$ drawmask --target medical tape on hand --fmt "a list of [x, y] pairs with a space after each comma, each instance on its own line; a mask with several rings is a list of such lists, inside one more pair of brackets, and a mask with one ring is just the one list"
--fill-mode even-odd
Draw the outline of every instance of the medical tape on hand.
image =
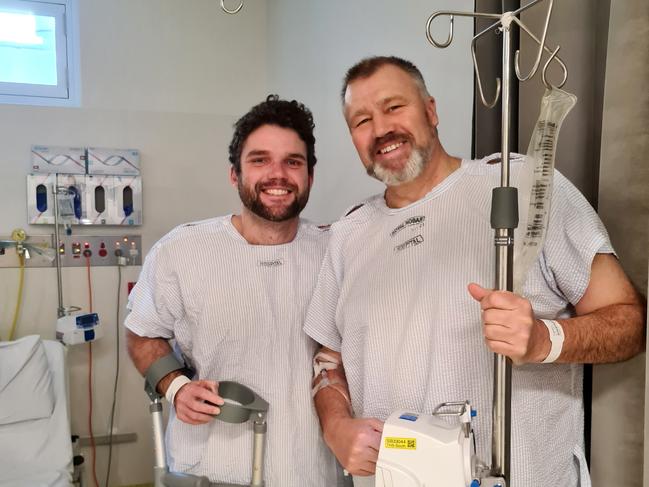
[[[338, 392], [345, 400], [351, 412], [351, 401], [347, 393], [343, 390], [344, 384], [339, 380], [335, 378], [329, 379], [328, 372], [337, 369], [341, 363], [337, 358], [324, 352], [320, 352], [313, 358], [314, 376], [314, 385], [312, 391], [312, 398], [321, 390], [328, 387]], [[316, 385], [315, 383], [319, 376], [319, 381]], [[337, 385], [341, 387], [336, 387]]]
[[340, 361], [335, 357], [326, 353], [321, 351], [316, 354], [313, 359], [314, 377], [320, 376], [322, 370], [334, 370], [340, 365]]
[[[342, 382], [336, 379], [329, 380], [327, 375], [328, 371], [327, 370], [323, 370], [320, 375], [320, 381], [313, 387], [312, 392], [312, 398], [321, 390], [325, 388], [330, 388], [334, 390], [340, 394], [345, 400], [351, 412], [351, 401], [349, 397], [342, 388], [343, 384]], [[337, 385], [342, 387], [336, 387]]]
[[165, 397], [170, 405], [174, 406], [175, 395], [182, 386], [192, 381], [184, 375], [179, 375], [173, 379], [166, 391]]

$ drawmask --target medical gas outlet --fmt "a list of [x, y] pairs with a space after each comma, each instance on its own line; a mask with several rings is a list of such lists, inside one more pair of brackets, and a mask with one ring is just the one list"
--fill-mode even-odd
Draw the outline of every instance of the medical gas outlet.
[[[58, 246], [54, 246], [52, 235], [42, 235], [30, 236], [28, 242], [38, 245], [46, 249], [58, 249], [62, 267], [109, 266], [140, 266], [142, 262], [142, 244], [140, 235], [122, 235], [104, 236], [76, 235], [60, 235]], [[55, 264], [53, 260], [35, 252], [31, 252], [30, 258], [25, 260], [25, 267], [53, 267]], [[5, 255], [0, 255], [0, 267], [17, 267], [19, 261], [15, 255], [15, 249], [5, 249]]]

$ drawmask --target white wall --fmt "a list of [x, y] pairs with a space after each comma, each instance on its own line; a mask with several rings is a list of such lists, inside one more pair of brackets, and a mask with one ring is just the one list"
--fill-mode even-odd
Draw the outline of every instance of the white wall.
[[[366, 175], [353, 147], [342, 115], [339, 95], [345, 71], [361, 58], [372, 55], [397, 55], [413, 61], [422, 71], [430, 93], [436, 97], [440, 123], [440, 137], [447, 150], [454, 155], [469, 157], [471, 142], [472, 68], [469, 43], [473, 24], [469, 19], [457, 19], [454, 44], [444, 50], [435, 49], [425, 38], [425, 22], [432, 12], [442, 9], [472, 10], [474, 2], [466, 0], [452, 2], [415, 0], [404, 2], [379, 2], [372, 0], [338, 0], [316, 1], [274, 0], [268, 2], [268, 81], [269, 91], [301, 100], [313, 111], [316, 123], [316, 154], [319, 159], [312, 196], [304, 214], [308, 218], [319, 221], [334, 221], [348, 208], [369, 195], [382, 190], [383, 186]], [[446, 39], [448, 32], [447, 22], [439, 21], [439, 38]]]
[[[333, 221], [350, 205], [382, 188], [366, 176], [351, 144], [340, 110], [338, 94], [345, 70], [361, 57], [372, 54], [396, 54], [412, 60], [422, 69], [431, 93], [437, 97], [442, 141], [451, 153], [468, 157], [470, 146], [472, 80], [469, 45], [471, 22], [456, 22], [456, 42], [447, 50], [437, 50], [428, 44], [424, 37], [425, 19], [433, 10], [448, 7], [442, 0], [384, 4], [368, 0], [354, 1], [248, 0], [238, 16], [221, 13], [218, 0], [80, 0], [82, 104], [80, 108], [54, 108], [0, 105], [0, 209], [0, 236], [9, 235], [13, 228], [25, 226], [29, 234], [52, 233], [51, 227], [26, 226], [25, 184], [31, 144], [122, 147], [138, 148], [142, 155], [144, 226], [132, 230], [143, 235], [144, 251], [176, 224], [237, 210], [238, 198], [227, 182], [227, 150], [233, 121], [271, 92], [301, 100], [313, 110], [316, 121], [317, 151], [316, 184], [305, 216], [317, 221]], [[130, 485], [151, 480], [152, 453], [150, 421], [142, 381], [127, 356], [122, 342], [116, 433], [137, 432], [137, 443], [114, 446], [110, 485]], [[116, 318], [117, 268], [93, 268], [94, 310], [100, 314], [106, 336], [93, 345], [94, 434], [107, 433], [112, 394], [116, 346], [117, 323], [124, 319], [125, 282], [136, 280], [140, 268], [124, 269], [120, 318]], [[56, 281], [54, 269], [27, 269], [24, 302], [17, 336], [37, 333], [52, 339], [56, 314]], [[69, 350], [71, 408], [73, 433], [88, 436], [87, 346]], [[0, 334], [5, 339], [16, 299], [17, 269], [0, 269]], [[64, 304], [88, 307], [87, 287], [84, 269], [64, 269]], [[104, 484], [107, 447], [98, 447], [98, 482]], [[121, 229], [74, 228], [80, 234], [121, 234]], [[453, 8], [471, 9], [472, 1], [454, 2]], [[90, 455], [85, 449], [87, 473]]]
[[[215, 0], [80, 0], [80, 16], [82, 104], [80, 108], [52, 108], [2, 105], [0, 109], [0, 209], [0, 235], [8, 235], [14, 227], [26, 227], [25, 184], [31, 144], [121, 147], [141, 149], [144, 192], [144, 226], [130, 230], [142, 234], [145, 250], [176, 224], [236, 210], [238, 198], [226, 179], [229, 167], [226, 150], [236, 118], [264, 96], [266, 89], [266, 2], [250, 2], [237, 17], [224, 14]], [[122, 362], [116, 432], [137, 432], [138, 442], [114, 447], [111, 485], [135, 484], [151, 480], [152, 459], [151, 429], [142, 381], [121, 346]], [[94, 434], [107, 434], [112, 394], [115, 359], [117, 268], [93, 268], [94, 308], [99, 313], [106, 336], [94, 344]], [[53, 339], [56, 314], [56, 281], [54, 269], [27, 269], [24, 303], [17, 336], [35, 333]], [[73, 433], [88, 435], [87, 346], [69, 350], [71, 408]], [[0, 335], [6, 339], [16, 297], [18, 269], [0, 269]], [[88, 300], [84, 269], [64, 269], [64, 303], [87, 307]], [[98, 447], [97, 471], [100, 485], [104, 485], [107, 447]], [[74, 228], [79, 234], [122, 233], [120, 229]], [[124, 282], [136, 280], [140, 268], [127, 268], [124, 273]], [[52, 233], [52, 227], [34, 226], [25, 228], [32, 234]], [[122, 303], [126, 300], [125, 283], [121, 290]], [[91, 455], [85, 450], [87, 473]]]

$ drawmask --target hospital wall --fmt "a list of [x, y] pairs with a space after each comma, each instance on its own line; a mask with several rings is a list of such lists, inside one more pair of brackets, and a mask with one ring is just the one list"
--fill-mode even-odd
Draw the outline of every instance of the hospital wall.
[[[621, 262], [629, 276], [640, 291], [647, 297], [647, 264], [649, 256], [649, 164], [647, 160], [649, 149], [649, 92], [646, 87], [649, 76], [649, 4], [644, 0], [628, 0], [623, 2], [611, 1], [609, 37], [608, 47], [599, 182], [599, 213], [606, 225]], [[618, 484], [631, 487], [649, 486], [649, 450], [647, 422], [649, 402], [646, 398], [647, 361], [645, 352], [631, 360], [621, 363], [595, 366], [593, 376], [592, 474], [594, 487]]]
[[[52, 226], [26, 226], [26, 184], [31, 144], [135, 148], [141, 150], [144, 193], [144, 226], [131, 228], [72, 228], [76, 234], [119, 234], [125, 231], [142, 234], [144, 251], [175, 225], [235, 210], [239, 199], [227, 181], [228, 165], [226, 150], [236, 118], [266, 95], [266, 2], [250, 2], [239, 16], [229, 16], [220, 10], [219, 3], [212, 0], [191, 0], [191, 9], [181, 0], [80, 0], [79, 4], [82, 97], [79, 109], [0, 105], [0, 235], [8, 236], [13, 228], [22, 227], [30, 234], [51, 234]], [[105, 336], [93, 345], [93, 428], [96, 435], [107, 434], [116, 360], [116, 332], [121, 334], [121, 365], [115, 433], [137, 433], [137, 442], [114, 445], [110, 485], [132, 485], [152, 480], [152, 434], [143, 382], [129, 362], [123, 340], [123, 328], [116, 325], [123, 320], [127, 281], [136, 281], [140, 268], [125, 267], [121, 292], [121, 316], [116, 318], [117, 270], [114, 266], [92, 268], [94, 310], [99, 313]], [[55, 269], [27, 268], [25, 278], [25, 295], [17, 336], [35, 333], [53, 339], [57, 305]], [[72, 427], [73, 433], [88, 437], [88, 346], [79, 346], [68, 349]], [[0, 335], [6, 339], [16, 297], [18, 269], [0, 269]], [[86, 275], [83, 268], [64, 268], [64, 305], [78, 305], [88, 310]], [[104, 486], [108, 447], [97, 447], [97, 474], [100, 485]], [[86, 485], [94, 485], [90, 479], [90, 449], [82, 449], [86, 459]]]
[[[421, 69], [430, 93], [435, 97], [440, 121], [439, 128], [440, 139], [449, 153], [463, 157], [470, 157], [471, 139], [472, 67], [469, 47], [473, 24], [469, 21], [455, 23], [455, 42], [445, 50], [435, 49], [425, 38], [426, 19], [434, 11], [450, 7], [445, 0], [411, 0], [407, 2], [378, 2], [374, 0], [338, 0], [316, 1], [274, 0], [268, 4], [269, 33], [268, 72], [269, 91], [277, 91], [304, 101], [313, 111], [316, 121], [316, 149], [319, 160], [310, 202], [304, 213], [307, 218], [330, 221], [342, 215], [345, 210], [367, 195], [383, 191], [381, 184], [367, 177], [354, 149], [342, 114], [340, 98], [341, 83], [346, 70], [363, 57], [373, 55], [396, 55], [411, 60]], [[453, 9], [473, 10], [473, 1], [453, 1]], [[435, 30], [440, 38], [448, 34], [443, 21]]]
[[[647, 296], [647, 263], [649, 255], [649, 167], [645, 161], [649, 139], [646, 128], [649, 121], [649, 99], [646, 88], [649, 40], [643, 33], [649, 32], [649, 5], [645, 0], [611, 1], [572, 0], [568, 2], [555, 2], [547, 40], [553, 45], [561, 44], [560, 56], [567, 63], [569, 74], [564, 89], [578, 96], [578, 102], [562, 125], [557, 152], [557, 166], [583, 193], [596, 208], [606, 227], [622, 266], [641, 293]], [[647, 404], [645, 400], [645, 353], [623, 363], [592, 366], [592, 379], [590, 468], [593, 486], [618, 485], [637, 487], [643, 486], [643, 460], [647, 465], [647, 454], [643, 447], [647, 437], [643, 427]], [[537, 79], [520, 85], [520, 146], [524, 151], [529, 141], [529, 135], [538, 115], [539, 99], [545, 89]], [[522, 18], [538, 33], [543, 21], [544, 11], [532, 9]], [[520, 39], [523, 60], [535, 48], [527, 37]], [[645, 469], [645, 485], [649, 485], [649, 478]]]
[[[432, 11], [450, 7], [445, 1], [377, 2], [373, 0], [344, 1], [248, 0], [239, 15], [224, 15], [216, 0], [80, 0], [81, 108], [52, 108], [4, 105], [0, 107], [0, 236], [8, 235], [13, 228], [22, 227], [32, 234], [52, 233], [52, 227], [27, 226], [25, 177], [29, 167], [29, 147], [34, 144], [138, 148], [142, 155], [144, 226], [128, 229], [143, 236], [143, 251], [177, 224], [238, 210], [238, 197], [227, 181], [227, 147], [235, 119], [270, 92], [301, 100], [310, 107], [315, 115], [318, 163], [311, 199], [304, 214], [316, 222], [335, 220], [347, 208], [367, 195], [381, 190], [381, 185], [367, 177], [356, 155], [341, 114], [339, 99], [340, 82], [346, 68], [364, 55], [395, 54], [410, 58], [420, 67], [437, 102], [441, 139], [449, 153], [469, 157], [471, 144], [472, 76], [469, 43], [472, 23], [457, 21], [455, 42], [446, 50], [433, 49], [424, 38], [425, 19]], [[117, 268], [92, 268], [94, 308], [100, 315], [106, 336], [93, 345], [93, 428], [96, 435], [107, 434], [117, 349], [120, 353], [121, 370], [115, 433], [137, 433], [138, 441], [114, 446], [111, 485], [131, 485], [151, 481], [152, 450], [150, 422], [142, 382], [126, 355], [122, 329], [116, 325], [124, 319], [125, 282], [137, 280], [140, 267], [125, 268], [120, 292], [121, 314], [117, 317]], [[56, 277], [53, 269], [26, 269], [25, 297], [17, 336], [37, 333], [52, 339], [56, 314]], [[73, 433], [88, 436], [88, 347], [69, 348], [71, 408]], [[18, 270], [0, 269], [0, 335], [5, 338], [15, 305]], [[64, 302], [89, 309], [85, 269], [77, 268], [63, 270]], [[593, 473], [601, 480], [610, 479], [618, 470], [607, 457], [624, 450], [616, 447], [623, 438], [611, 447], [592, 452], [601, 469]], [[102, 486], [106, 475], [107, 448], [97, 448], [97, 475]], [[120, 228], [73, 228], [77, 234], [121, 234]], [[617, 194], [613, 179], [600, 196], [603, 206]], [[473, 1], [452, 2], [456, 10], [472, 10]], [[600, 424], [613, 425], [610, 412], [602, 411]], [[608, 122], [615, 128], [624, 117], [622, 113]], [[620, 375], [616, 371], [605, 387], [609, 390]], [[609, 156], [609, 176], [615, 174], [613, 157]], [[90, 459], [89, 449], [84, 449], [88, 474]], [[618, 104], [610, 99], [609, 111]]]
[[[8, 236], [14, 228], [23, 227], [30, 235], [52, 234], [52, 226], [27, 226], [26, 182], [31, 144], [135, 148], [141, 151], [142, 163], [144, 225], [130, 229], [73, 227], [77, 235], [121, 234], [125, 230], [142, 235], [144, 253], [174, 225], [234, 211], [239, 207], [237, 195], [227, 180], [227, 148], [235, 119], [270, 93], [301, 100], [313, 109], [316, 123], [318, 165], [313, 195], [304, 215], [317, 222], [328, 222], [338, 217], [347, 207], [381, 188], [366, 176], [352, 146], [340, 110], [338, 94], [345, 68], [364, 55], [389, 53], [407, 56], [419, 64], [438, 99], [442, 132], [449, 151], [468, 157], [470, 145], [471, 67], [466, 51], [471, 25], [458, 26], [458, 46], [442, 52], [430, 47], [423, 34], [426, 15], [443, 5], [441, 1], [383, 5], [373, 1], [292, 2], [288, 0], [247, 1], [243, 10], [233, 17], [222, 12], [216, 0], [167, 0], [79, 0], [82, 104], [80, 108], [55, 108], [12, 105], [0, 106], [0, 236]], [[120, 354], [120, 374], [114, 433], [137, 433], [137, 442], [114, 445], [110, 481], [114, 487], [151, 482], [153, 457], [148, 401], [142, 389], [142, 381], [127, 357], [122, 326], [127, 282], [137, 281], [140, 267], [123, 268], [120, 313], [117, 317], [118, 270], [114, 267], [92, 267], [93, 308], [100, 316], [105, 336], [92, 345], [93, 430], [96, 436], [108, 433], [117, 350]], [[57, 305], [55, 269], [27, 268], [25, 275], [25, 291], [17, 337], [35, 333], [53, 339]], [[84, 345], [68, 349], [72, 431], [83, 437], [88, 437], [88, 347]], [[6, 339], [16, 300], [18, 268], [0, 268], [0, 336]], [[90, 309], [85, 268], [63, 269], [63, 304]], [[97, 478], [104, 485], [108, 452], [105, 445], [97, 447]], [[92, 485], [89, 448], [84, 448], [86, 485]], [[465, 1], [457, 8], [471, 9], [471, 2]]]

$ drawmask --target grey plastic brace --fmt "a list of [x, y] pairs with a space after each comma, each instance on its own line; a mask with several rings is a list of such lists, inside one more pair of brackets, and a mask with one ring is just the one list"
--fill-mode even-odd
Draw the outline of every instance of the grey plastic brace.
[[265, 444], [265, 437], [267, 429], [266, 414], [269, 408], [269, 404], [249, 388], [238, 383], [229, 381], [223, 381], [219, 383], [219, 395], [225, 399], [229, 399], [237, 403], [226, 402], [221, 408], [221, 413], [215, 417], [223, 421], [233, 423], [242, 423], [248, 420], [254, 414], [253, 425], [254, 437], [252, 475], [251, 483], [245, 485], [215, 482], [211, 482], [205, 477], [173, 472], [168, 471], [164, 450], [164, 435], [162, 425], [162, 405], [160, 401], [160, 395], [155, 392], [155, 386], [162, 377], [175, 370], [184, 369], [176, 357], [171, 354], [155, 362], [147, 371], [145, 375], [145, 389], [151, 400], [150, 410], [153, 419], [154, 441], [156, 448], [156, 465], [154, 469], [155, 487], [264, 487], [263, 472], [263, 464]]
[[145, 378], [145, 386], [144, 388], [151, 400], [163, 397], [162, 395], [157, 392], [156, 388], [159, 381], [170, 373], [178, 370], [182, 371], [184, 375], [188, 375], [184, 363], [180, 362], [174, 353], [171, 353], [160, 358], [151, 364], [144, 374]]
[[221, 381], [218, 388], [219, 394], [222, 398], [232, 400], [240, 404], [234, 404], [227, 402], [220, 407], [221, 413], [215, 417], [219, 420], [230, 423], [242, 423], [248, 420], [252, 413], [263, 415], [268, 411], [269, 404], [262, 398], [249, 388], [236, 382], [228, 381]]

